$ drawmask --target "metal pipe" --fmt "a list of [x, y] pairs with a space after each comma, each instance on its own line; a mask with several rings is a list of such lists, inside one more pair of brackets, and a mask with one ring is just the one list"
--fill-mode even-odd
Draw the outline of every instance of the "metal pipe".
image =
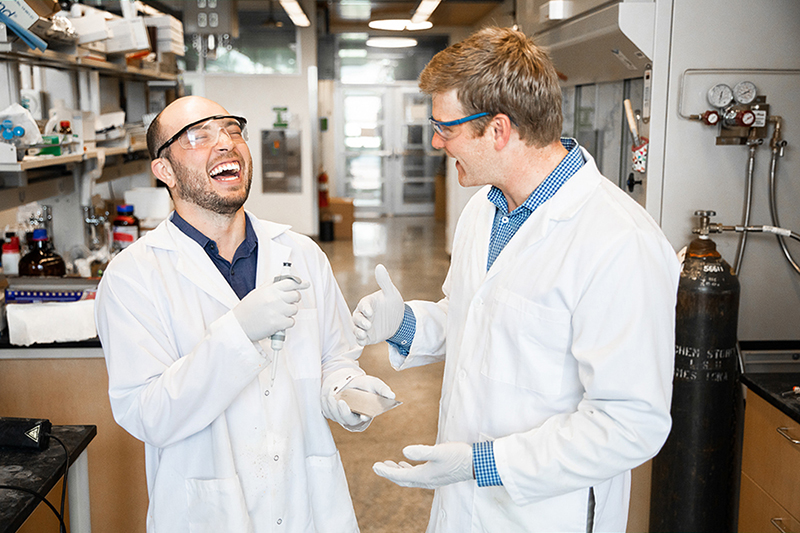
[[[770, 164], [769, 183], [769, 201], [771, 220], [774, 226], [780, 227], [777, 203], [776, 185], [777, 163], [777, 159], [782, 156], [786, 141], [782, 139], [781, 135], [782, 117], [773, 115], [769, 119], [775, 126], [773, 135], [770, 142], [772, 152]], [[787, 246], [783, 235], [777, 234], [776, 237], [783, 253], [789, 263], [796, 272], [800, 275], [800, 266], [793, 257]]]
[[[744, 212], [742, 226], [748, 226], [750, 222], [751, 207], [752, 201], [752, 195], [756, 148], [759, 143], [752, 139], [748, 139], [747, 143], [749, 147], [749, 155], [746, 182]], [[733, 267], [735, 273], [738, 277], [746, 245], [747, 232], [743, 232], [739, 240], [736, 257]]]

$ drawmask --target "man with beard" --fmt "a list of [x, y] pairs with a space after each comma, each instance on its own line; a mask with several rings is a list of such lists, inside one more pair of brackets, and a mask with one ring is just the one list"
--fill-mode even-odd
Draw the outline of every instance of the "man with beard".
[[[221, 105], [200, 97], [184, 97], [170, 104], [151, 124], [147, 137], [153, 174], [168, 187], [176, 208], [169, 219], [118, 254], [105, 272], [97, 294], [96, 321], [108, 368], [110, 401], [116, 422], [145, 444], [148, 501], [147, 532], [260, 532], [276, 528], [288, 532], [358, 532], [342, 465], [325, 416], [356, 432], [364, 430], [371, 420], [353, 412], [334, 394], [344, 388], [358, 388], [394, 398], [392, 390], [379, 379], [365, 375], [356, 361], [361, 352], [353, 334], [348, 308], [324, 254], [310, 239], [288, 230], [287, 226], [260, 220], [244, 210], [252, 178], [252, 160], [246, 141], [246, 119], [229, 114]], [[269, 338], [286, 329], [283, 350], [273, 351]], [[290, 262], [292, 278], [272, 282]]]

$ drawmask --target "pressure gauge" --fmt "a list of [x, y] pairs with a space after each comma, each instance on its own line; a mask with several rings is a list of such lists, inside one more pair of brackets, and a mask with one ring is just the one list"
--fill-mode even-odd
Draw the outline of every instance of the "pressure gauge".
[[746, 81], [742, 81], [735, 85], [733, 89], [733, 94], [737, 103], [745, 105], [749, 104], [754, 101], [757, 95], [757, 91], [756, 87], [752, 82]]
[[718, 84], [708, 90], [707, 97], [710, 104], [715, 107], [720, 108], [728, 106], [733, 100], [733, 91], [727, 84]]

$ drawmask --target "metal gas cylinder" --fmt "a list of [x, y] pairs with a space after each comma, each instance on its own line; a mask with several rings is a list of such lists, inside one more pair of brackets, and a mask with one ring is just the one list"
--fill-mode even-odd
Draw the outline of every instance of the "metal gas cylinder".
[[671, 432], [664, 446], [652, 462], [650, 532], [735, 532], [736, 528], [741, 445], [739, 436], [743, 411], [737, 343], [737, 327], [740, 286], [731, 266], [721, 257], [714, 242], [708, 238], [708, 219], [716, 213], [703, 211], [694, 213], [701, 217], [700, 236], [689, 244], [681, 270], [676, 309], [675, 360], [671, 414], [673, 422]]

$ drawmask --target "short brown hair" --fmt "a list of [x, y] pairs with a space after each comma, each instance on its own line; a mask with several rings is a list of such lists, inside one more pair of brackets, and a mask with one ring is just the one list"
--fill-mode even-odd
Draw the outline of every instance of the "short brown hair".
[[508, 114], [524, 143], [541, 148], [559, 140], [562, 127], [561, 91], [555, 69], [547, 53], [523, 33], [509, 28], [489, 27], [475, 33], [465, 40], [452, 45], [435, 55], [420, 75], [419, 86], [423, 93], [434, 95], [455, 89], [459, 102], [467, 115], [485, 112], [490, 116], [472, 121], [468, 124], [478, 134], [482, 134], [492, 117], [499, 113]]

